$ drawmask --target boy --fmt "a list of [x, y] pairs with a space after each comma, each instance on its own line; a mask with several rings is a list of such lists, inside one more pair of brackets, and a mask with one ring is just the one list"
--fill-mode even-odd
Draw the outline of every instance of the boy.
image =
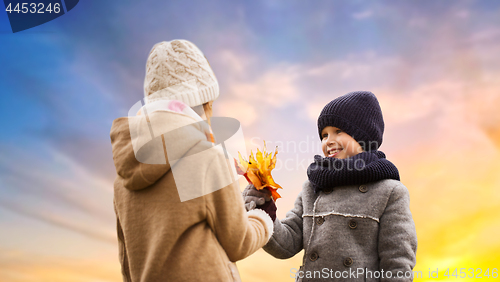
[[[283, 220], [274, 220], [274, 234], [264, 248], [270, 254], [281, 259], [289, 258], [304, 249], [303, 264], [298, 271], [292, 273], [297, 281], [413, 281], [411, 271], [416, 263], [416, 253], [417, 241], [415, 227], [409, 208], [409, 194], [407, 188], [400, 182], [397, 168], [385, 158], [385, 154], [378, 149], [382, 142], [384, 124], [380, 106], [374, 94], [366, 91], [358, 91], [336, 98], [325, 106], [318, 119], [318, 129], [322, 143], [323, 157], [316, 155], [313, 162], [307, 170], [308, 178], [298, 196], [294, 207]], [[246, 207], [256, 206], [272, 214], [276, 209], [273, 203], [262, 203], [268, 199], [266, 190], [258, 191], [250, 185], [244, 192]]]

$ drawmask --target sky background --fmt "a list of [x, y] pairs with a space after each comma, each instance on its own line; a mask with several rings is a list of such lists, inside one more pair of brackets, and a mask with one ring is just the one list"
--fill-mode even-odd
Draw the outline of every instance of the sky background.
[[[500, 268], [500, 162], [500, 1], [294, 1], [259, 0], [253, 1], [100, 1], [82, 0], [71, 12], [46, 24], [15, 34], [11, 32], [6, 12], [0, 11], [0, 208], [0, 282], [33, 281], [121, 281], [112, 198], [115, 173], [109, 136], [112, 120], [127, 115], [129, 108], [142, 98], [146, 59], [153, 45], [157, 42], [183, 38], [192, 41], [205, 53], [219, 81], [221, 96], [214, 102], [214, 115], [234, 117], [241, 121], [248, 151], [261, 147], [264, 139], [270, 148], [278, 146], [278, 166], [273, 172], [274, 180], [284, 188], [277, 203], [279, 219], [289, 210], [307, 177], [306, 169], [315, 154], [321, 154], [316, 121], [323, 106], [336, 97], [355, 90], [370, 90], [377, 96], [382, 108], [386, 125], [382, 150], [399, 169], [402, 181], [410, 191], [411, 209], [418, 234], [417, 271], [422, 271], [422, 281], [442, 280], [445, 269], [461, 268], [488, 269]], [[301, 266], [302, 252], [288, 260], [277, 260], [261, 250], [238, 264], [243, 281], [292, 281], [290, 269]], [[439, 279], [429, 279], [428, 270], [439, 270]], [[486, 277], [468, 280], [489, 281]]]

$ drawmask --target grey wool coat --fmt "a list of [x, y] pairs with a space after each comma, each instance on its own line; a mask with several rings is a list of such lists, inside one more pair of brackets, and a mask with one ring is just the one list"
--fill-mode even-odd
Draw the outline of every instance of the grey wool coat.
[[290, 270], [290, 276], [300, 281], [412, 281], [411, 272], [416, 262], [417, 237], [415, 227], [409, 207], [409, 193], [406, 187], [398, 180], [386, 179], [375, 182], [359, 185], [338, 186], [315, 194], [309, 181], [305, 182], [295, 202], [294, 208], [288, 212], [283, 220], [276, 219], [274, 223], [274, 233], [270, 240], [264, 247], [265, 251], [277, 258], [284, 259], [292, 257], [303, 249], [305, 250], [302, 267]]

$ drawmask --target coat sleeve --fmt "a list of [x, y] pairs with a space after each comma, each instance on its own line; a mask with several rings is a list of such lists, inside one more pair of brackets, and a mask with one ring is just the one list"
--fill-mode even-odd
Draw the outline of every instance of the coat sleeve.
[[302, 197], [302, 192], [300, 192], [295, 202], [293, 209], [286, 213], [286, 218], [282, 220], [276, 219], [274, 222], [274, 232], [270, 240], [263, 248], [267, 252], [276, 258], [285, 259], [292, 257], [303, 249], [303, 220], [302, 216], [303, 212]]
[[[243, 198], [239, 188], [238, 182], [234, 182], [222, 188], [205, 196], [205, 202], [207, 214], [207, 221], [214, 234], [231, 261], [235, 262], [244, 258], [252, 254], [266, 244], [273, 232], [273, 224], [269, 215], [261, 210], [252, 210], [247, 212], [244, 206]], [[217, 171], [211, 170], [212, 173], [218, 173]], [[225, 159], [223, 154], [221, 158]]]
[[414, 221], [413, 221], [409, 206], [409, 193], [407, 189], [402, 183], [393, 188], [393, 189], [383, 214], [380, 219], [378, 250], [380, 261], [380, 269], [386, 272], [391, 270], [392, 278], [381, 279], [381, 281], [412, 281], [414, 278], [404, 278], [405, 272], [409, 271], [411, 272], [416, 263], [416, 257], [417, 239]]

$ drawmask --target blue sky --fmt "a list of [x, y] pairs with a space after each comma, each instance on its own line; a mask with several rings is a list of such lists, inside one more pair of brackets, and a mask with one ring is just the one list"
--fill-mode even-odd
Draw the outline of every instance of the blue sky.
[[[214, 113], [238, 118], [242, 123], [249, 149], [255, 150], [254, 141], [308, 143], [308, 151], [298, 153], [283, 145], [277, 159], [309, 160], [318, 152], [316, 119], [323, 105], [338, 96], [354, 90], [372, 90], [380, 99], [387, 125], [382, 149], [392, 158], [408, 181], [413, 203], [422, 204], [421, 191], [431, 191], [430, 182], [423, 181], [420, 174], [428, 164], [441, 164], [460, 163], [460, 158], [448, 147], [456, 141], [483, 149], [475, 153], [474, 163], [483, 164], [470, 171], [470, 176], [446, 174], [443, 179], [454, 176], [463, 183], [479, 179], [490, 179], [482, 185], [494, 188], [498, 180], [485, 169], [500, 147], [499, 115], [500, 35], [500, 1], [165, 1], [100, 1], [82, 0], [71, 12], [46, 24], [15, 34], [11, 33], [6, 13], [0, 12], [0, 82], [2, 102], [0, 106], [0, 229], [7, 231], [0, 236], [0, 251], [22, 252], [18, 260], [28, 266], [37, 264], [28, 258], [32, 252], [52, 259], [63, 266], [54, 270], [70, 269], [75, 276], [82, 275], [82, 270], [63, 264], [61, 256], [90, 261], [100, 255], [109, 259], [95, 276], [104, 281], [113, 281], [116, 269], [112, 201], [112, 184], [115, 174], [109, 139], [109, 132], [113, 119], [127, 114], [129, 108], [143, 96], [143, 82], [147, 56], [154, 43], [176, 39], [189, 39], [205, 53], [220, 83], [221, 94], [214, 105]], [[293, 186], [307, 178], [300, 167], [275, 171], [275, 180], [285, 188], [283, 201], [278, 211], [283, 217], [301, 188]], [[7, 273], [12, 281], [23, 281], [2, 262], [13, 258], [0, 255], [0, 273]], [[422, 224], [426, 211], [417, 209], [414, 213], [417, 224]], [[422, 147], [436, 145], [432, 154], [422, 154]], [[484, 193], [476, 200], [496, 199], [497, 195]], [[437, 200], [427, 205], [438, 208], [443, 205]], [[38, 233], [37, 244], [27, 234]], [[457, 195], [456, 204], [465, 201]], [[430, 261], [431, 254], [421, 257]], [[80, 250], [86, 255], [75, 255]]]

